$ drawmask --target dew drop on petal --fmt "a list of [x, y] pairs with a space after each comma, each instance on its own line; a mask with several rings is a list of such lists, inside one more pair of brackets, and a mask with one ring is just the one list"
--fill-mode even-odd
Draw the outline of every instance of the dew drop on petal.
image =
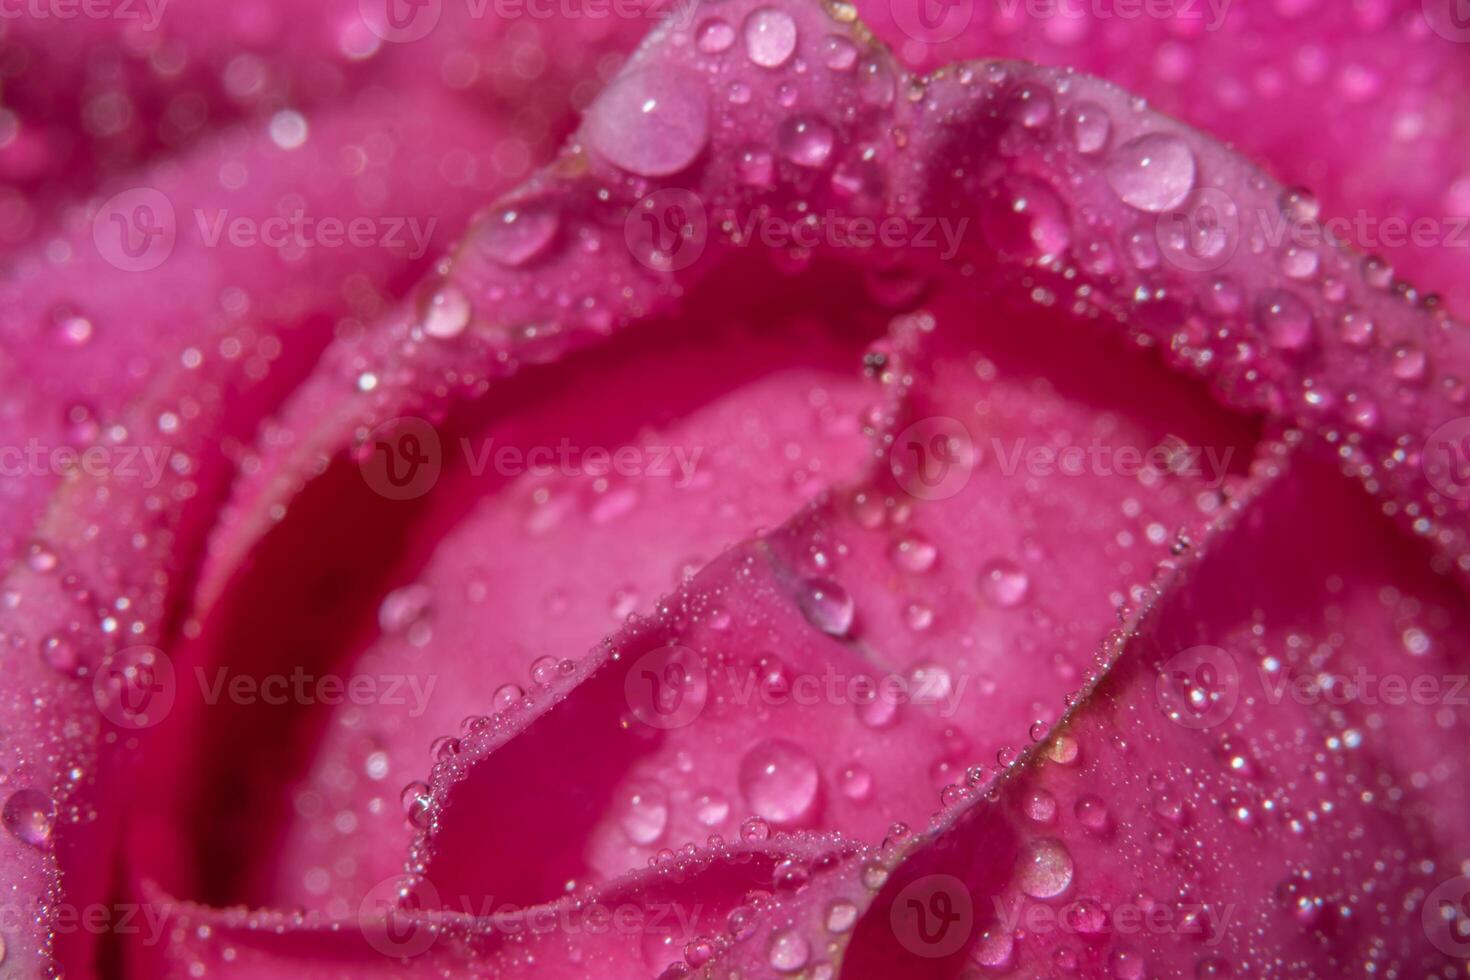
[[428, 303], [423, 320], [423, 329], [429, 336], [444, 339], [455, 337], [462, 332], [469, 322], [471, 313], [470, 301], [463, 291], [454, 286], [446, 286], [433, 294]]
[[749, 805], [760, 817], [779, 825], [791, 825], [800, 822], [811, 814], [816, 802], [819, 786], [818, 768], [811, 755], [794, 743], [781, 739], [770, 739], [759, 743], [746, 753], [739, 766], [738, 781], [742, 794]]
[[805, 582], [800, 597], [800, 607], [807, 621], [821, 631], [834, 636], [845, 636], [851, 628], [856, 614], [854, 600], [843, 586], [826, 579], [810, 579]]
[[982, 568], [979, 579], [981, 591], [984, 597], [991, 605], [1001, 608], [1013, 608], [1024, 601], [1029, 591], [1029, 575], [1013, 561], [1001, 558], [992, 560]]
[[802, 167], [817, 168], [825, 166], [829, 160], [835, 143], [835, 134], [831, 126], [823, 120], [807, 116], [794, 116], [783, 121], [777, 131], [777, 148], [784, 158]]
[[1168, 211], [1180, 205], [1194, 188], [1196, 172], [1194, 155], [1188, 145], [1178, 137], [1158, 132], [1137, 138], [1117, 148], [1106, 168], [1108, 181], [1119, 198], [1134, 208], [1153, 213]]
[[479, 242], [480, 246], [492, 260], [509, 267], [521, 266], [540, 255], [552, 241], [558, 231], [560, 220], [555, 210], [544, 207], [508, 208], [491, 217], [484, 225]]
[[1070, 854], [1064, 845], [1054, 838], [1043, 838], [1029, 843], [1023, 850], [1018, 863], [1017, 884], [1024, 893], [1034, 898], [1043, 899], [1053, 898], [1064, 893], [1070, 885], [1073, 875], [1073, 862]]
[[861, 801], [870, 797], [873, 781], [871, 773], [864, 767], [858, 764], [853, 764], [844, 768], [839, 778], [840, 787], [844, 796], [854, 801]]
[[891, 560], [898, 568], [911, 572], [919, 573], [927, 571], [932, 568], [937, 557], [937, 548], [923, 536], [917, 533], [910, 533], [896, 541], [890, 551]]
[[776, 933], [772, 938], [768, 950], [770, 964], [775, 969], [784, 973], [793, 973], [805, 967], [810, 957], [810, 943], [796, 929], [787, 929]]
[[857, 46], [850, 40], [839, 35], [828, 35], [822, 41], [820, 47], [824, 64], [830, 69], [837, 71], [849, 71], [855, 66], [858, 55]]
[[54, 820], [54, 804], [46, 795], [32, 788], [21, 788], [8, 797], [0, 814], [7, 830], [12, 836], [26, 844], [41, 849], [49, 848]]
[[735, 39], [735, 32], [732, 26], [724, 20], [719, 18], [712, 18], [699, 25], [697, 36], [697, 44], [701, 51], [712, 54], [722, 52], [728, 49]]
[[766, 840], [770, 834], [770, 827], [767, 821], [759, 817], [750, 817], [741, 824], [740, 831], [742, 840], [752, 843]]
[[1096, 154], [1105, 148], [1111, 135], [1111, 120], [1104, 108], [1096, 103], [1089, 101], [1084, 101], [1072, 107], [1067, 119], [1073, 143], [1078, 152], [1085, 154]]
[[1269, 342], [1274, 347], [1284, 350], [1294, 350], [1305, 346], [1312, 336], [1313, 321], [1312, 314], [1306, 303], [1292, 294], [1281, 290], [1271, 290], [1261, 296], [1258, 305], [1258, 315]]
[[855, 904], [846, 900], [836, 900], [828, 906], [825, 922], [827, 930], [834, 934], [840, 934], [848, 932], [856, 922], [858, 911]]
[[669, 812], [668, 794], [662, 787], [649, 783], [640, 783], [626, 790], [620, 822], [630, 841], [640, 845], [650, 845], [662, 838], [667, 827]]
[[667, 176], [685, 169], [701, 154], [708, 141], [708, 109], [705, 83], [684, 71], [652, 67], [624, 77], [603, 92], [588, 110], [586, 122], [590, 142], [604, 157], [622, 169], [641, 176]]
[[747, 54], [752, 62], [765, 68], [777, 68], [785, 64], [794, 54], [797, 41], [797, 26], [792, 17], [783, 11], [770, 7], [761, 7], [751, 12], [746, 18], [743, 28]]

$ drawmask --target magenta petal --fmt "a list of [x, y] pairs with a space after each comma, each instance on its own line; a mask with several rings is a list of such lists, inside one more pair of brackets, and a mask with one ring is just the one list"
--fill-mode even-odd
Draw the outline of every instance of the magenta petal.
[[[878, 406], [861, 417], [875, 437], [867, 477], [715, 559], [669, 599], [579, 660], [597, 624], [580, 610], [525, 697], [496, 697], [494, 683], [534, 654], [506, 647], [465, 673], [453, 710], [501, 711], [437, 747], [431, 780], [407, 793], [411, 819], [423, 829], [410, 862], [440, 894], [544, 903], [571, 879], [604, 883], [713, 827], [759, 840], [773, 828], [836, 828], [887, 843], [767, 902], [749, 935], [715, 936], [718, 957], [752, 975], [820, 966], [845, 954], [830, 901], [871, 908], [842, 967], [861, 974], [915, 958], [941, 973], [974, 954], [975, 932], [937, 958], [915, 950], [898, 923], [913, 881], [944, 873], [988, 916], [1017, 875], [1031, 898], [1064, 898], [1080, 873], [1114, 884], [1139, 876], [1151, 902], [1197, 890], [1252, 904], [1259, 925], [1230, 955], [1255, 970], [1290, 956], [1330, 970], [1375, 954], [1342, 920], [1312, 918], [1329, 904], [1369, 906], [1383, 928], [1409, 923], [1433, 874], [1459, 859], [1459, 818], [1435, 816], [1459, 771], [1413, 753], [1392, 761], [1383, 746], [1459, 728], [1458, 716], [1348, 719], [1276, 704], [1237, 710], [1271, 744], [1240, 757], [1155, 711], [1157, 669], [1182, 641], [1257, 654], [1252, 628], [1280, 632], [1288, 666], [1318, 670], [1331, 631], [1352, 632], [1370, 666], [1387, 641], [1423, 646], [1381, 606], [1409, 595], [1440, 637], [1460, 634], [1449, 574], [1466, 575], [1466, 505], [1432, 435], [1460, 411], [1467, 357], [1461, 328], [1384, 266], [1341, 249], [1261, 248], [1231, 215], [1272, 213], [1291, 223], [1312, 220], [1316, 201], [1275, 184], [1237, 155], [1089, 77], [1001, 62], [958, 65], [921, 79], [899, 70], [839, 8], [734, 1], [711, 10], [729, 32], [677, 21], [656, 34], [604, 93], [558, 163], [481, 219], [447, 270], [408, 305], [333, 346], [261, 440], [261, 454], [217, 530], [183, 664], [240, 664], [259, 650], [295, 663], [301, 643], [373, 670], [414, 664], [413, 640], [378, 640], [368, 606], [421, 568], [440, 587], [472, 565], [477, 530], [496, 543], [510, 590], [537, 548], [505, 546], [502, 500], [461, 523], [471, 500], [453, 480], [418, 504], [372, 498], [357, 466], [425, 414], [424, 425], [538, 440], [566, 425], [661, 423], [653, 396], [603, 420], [597, 398], [550, 399], [534, 427], [496, 414], [529, 385], [575, 374], [577, 351], [593, 347], [648, 386], [662, 363], [709, 378], [749, 365], [729, 404], [779, 430], [811, 377], [765, 386], [758, 376], [790, 360], [776, 343], [743, 363], [697, 315], [722, 304], [749, 313], [745, 228], [779, 215], [821, 225], [831, 210], [952, 223], [956, 250], [789, 248], [779, 258], [796, 283], [836, 281], [912, 314], [861, 357]], [[1213, 448], [1224, 463], [1213, 486], [1166, 451], [1152, 470], [1017, 475], [1000, 452], [1012, 434], [1047, 448]], [[752, 696], [831, 674], [900, 677], [940, 697], [881, 718], [838, 696], [752, 707]], [[1324, 833], [1287, 887], [1287, 915], [1267, 921], [1281, 860], [1302, 852], [1260, 830], [1266, 805], [1317, 807], [1322, 752], [1333, 752]], [[1087, 971], [1212, 968], [1173, 934], [1072, 952]], [[1119, 336], [1212, 385], [1233, 410], [1266, 420], [1300, 459], [1269, 443], [1253, 484], [1240, 478], [1255, 432], [1119, 345]], [[136, 860], [213, 897], [242, 885], [209, 878], [157, 845], [197, 812], [142, 812]], [[694, 561], [661, 552], [647, 524], [596, 539], [641, 586]], [[1158, 790], [1143, 757], [1194, 794], [1173, 851], [1140, 813]], [[1429, 540], [1428, 558], [1366, 519], [1366, 505], [1310, 458], [1325, 451], [1376, 496], [1376, 506]], [[383, 819], [354, 867], [328, 904], [359, 896], [401, 831]], [[736, 538], [668, 499], [677, 544], [704, 552]], [[1042, 788], [1059, 807], [1052, 842], [1037, 850], [1022, 838], [1028, 792]], [[464, 646], [519, 614], [509, 603], [446, 621]], [[1375, 951], [1410, 972], [1434, 963], [1433, 931]], [[371, 740], [332, 736], [316, 778], [351, 771]], [[257, 769], [317, 743], [304, 727], [255, 744]], [[1052, 932], [1007, 953], [1045, 973], [1067, 938]], [[152, 761], [185, 762], [189, 785], [217, 760], [177, 739]], [[802, 495], [780, 486], [736, 519], [766, 525]], [[428, 724], [397, 717], [390, 756], [397, 771]], [[635, 356], [650, 337], [676, 349], [712, 341], [713, 357]], [[960, 684], [995, 666], [993, 703], [966, 705]], [[304, 563], [293, 520], [338, 530]], [[851, 354], [875, 332], [862, 320], [818, 355]], [[288, 867], [242, 887], [296, 896]], [[571, 566], [575, 540], [599, 533], [579, 524], [549, 552]], [[288, 853], [313, 855], [311, 828], [289, 828]], [[1366, 525], [1361, 540], [1333, 541], [1331, 518]], [[859, 444], [850, 430], [828, 463], [841, 474]], [[1120, 612], [1132, 637], [1121, 654], [1104, 633]], [[613, 970], [628, 961], [615, 943], [586, 951]], [[1208, 550], [1186, 583], [1171, 568], [1198, 546]], [[1397, 547], [1392, 574], [1375, 576], [1367, 556]], [[1059, 735], [1046, 732], [1076, 688], [1085, 690]], [[393, 803], [347, 786], [333, 804]], [[1223, 507], [1246, 511], [1208, 533], [1197, 526]], [[228, 751], [244, 724], [216, 729], [210, 749]], [[1289, 560], [1261, 569], [1281, 540], [1302, 541]], [[1255, 798], [1238, 781], [1257, 758], [1264, 769]], [[1219, 862], [1259, 847], [1276, 865]], [[949, 811], [918, 832], [942, 785]], [[993, 757], [1007, 772], [995, 778], [965, 770]], [[1331, 896], [1304, 892], [1305, 873], [1336, 887]], [[968, 478], [951, 493], [937, 492], [957, 465]], [[169, 723], [188, 734], [199, 717], [183, 709]], [[268, 840], [281, 824], [269, 819], [244, 830]], [[1046, 745], [1012, 765], [1026, 735]], [[790, 440], [798, 457], [830, 439]], [[852, 382], [823, 380], [848, 402]], [[729, 440], [730, 420], [701, 431]], [[941, 715], [950, 693], [965, 715]], [[234, 630], [255, 614], [260, 633]]]

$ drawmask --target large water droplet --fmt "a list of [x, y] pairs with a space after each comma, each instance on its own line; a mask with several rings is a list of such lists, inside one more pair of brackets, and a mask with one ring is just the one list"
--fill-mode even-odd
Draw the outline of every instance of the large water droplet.
[[757, 744], [743, 758], [739, 768], [738, 779], [743, 796], [755, 812], [772, 823], [788, 826], [799, 823], [809, 816], [814, 807], [819, 787], [819, 773], [815, 762], [805, 750], [793, 743], [782, 739], [769, 739]]
[[1029, 590], [1029, 576], [1021, 567], [1009, 559], [999, 558], [988, 562], [982, 569], [980, 575], [980, 586], [982, 594], [991, 605], [1002, 608], [1013, 608], [1025, 600]]
[[724, 20], [719, 18], [711, 18], [700, 25], [697, 34], [697, 44], [701, 51], [712, 54], [722, 52], [728, 49], [735, 39], [735, 32], [732, 26]]
[[825, 922], [828, 931], [835, 934], [842, 934], [848, 932], [853, 926], [857, 919], [858, 911], [855, 904], [846, 900], [836, 900], [828, 907]]
[[822, 39], [820, 47], [824, 63], [831, 69], [835, 71], [850, 71], [856, 63], [858, 55], [858, 48], [852, 41], [839, 35], [829, 35]]
[[471, 306], [468, 297], [456, 286], [446, 286], [432, 295], [427, 305], [423, 321], [423, 330], [430, 336], [438, 338], [451, 338], [461, 333], [468, 323], [471, 315]]
[[1017, 884], [1024, 893], [1034, 898], [1043, 899], [1053, 898], [1064, 893], [1070, 885], [1073, 875], [1073, 862], [1070, 854], [1064, 845], [1054, 838], [1043, 838], [1029, 843], [1024, 849], [1018, 861], [1017, 874]]
[[687, 168], [703, 150], [708, 140], [708, 112], [705, 82], [681, 70], [660, 68], [644, 70], [624, 77], [600, 95], [588, 111], [587, 122], [590, 141], [599, 152], [619, 168], [644, 176], [666, 176]]
[[493, 260], [510, 267], [523, 265], [542, 253], [554, 238], [559, 226], [559, 216], [550, 207], [534, 206], [526, 207], [510, 207], [493, 216], [483, 227], [480, 245]]
[[808, 962], [810, 955], [810, 943], [796, 929], [787, 929], [776, 933], [772, 938], [768, 949], [771, 966], [782, 973], [793, 973], [802, 969]]
[[1176, 136], [1157, 133], [1135, 139], [1116, 149], [1107, 167], [1107, 178], [1115, 193], [1126, 203], [1140, 210], [1157, 213], [1169, 210], [1182, 203], [1194, 187], [1196, 172], [1194, 155], [1186, 143]]
[[23, 788], [13, 793], [6, 801], [3, 808], [3, 821], [7, 830], [20, 841], [37, 848], [49, 848], [54, 819], [54, 805], [50, 798], [35, 789]]
[[786, 63], [793, 55], [797, 41], [797, 26], [789, 14], [771, 7], [762, 7], [750, 13], [743, 26], [746, 49], [750, 60], [756, 64], [768, 68], [776, 68]]
[[993, 183], [983, 191], [980, 209], [981, 227], [987, 241], [999, 251], [1026, 258], [1054, 256], [1065, 250], [1071, 242], [1071, 221], [1068, 209], [1053, 189], [1042, 180], [1025, 176], [1008, 176]]
[[837, 583], [823, 579], [810, 579], [805, 582], [800, 598], [800, 607], [807, 621], [820, 630], [834, 636], [845, 636], [851, 628], [855, 614], [855, 604], [847, 590]]
[[825, 166], [830, 158], [835, 140], [835, 135], [831, 126], [821, 119], [805, 116], [796, 116], [783, 121], [777, 131], [777, 147], [782, 156], [801, 167], [818, 168]]
[[667, 792], [660, 786], [650, 783], [639, 783], [626, 791], [620, 823], [629, 839], [636, 844], [649, 845], [658, 841], [664, 834], [668, 823], [669, 809]]
[[1067, 122], [1075, 148], [1082, 154], [1094, 154], [1106, 148], [1111, 132], [1111, 120], [1105, 109], [1096, 103], [1087, 100], [1074, 106], [1069, 113]]
[[1311, 339], [1313, 323], [1311, 312], [1305, 302], [1290, 293], [1279, 290], [1271, 290], [1262, 295], [1258, 303], [1258, 313], [1269, 343], [1278, 349], [1289, 350], [1301, 348]]
[[937, 556], [937, 548], [923, 536], [917, 533], [911, 533], [896, 541], [889, 552], [895, 565], [904, 570], [917, 573], [925, 572], [934, 566]]

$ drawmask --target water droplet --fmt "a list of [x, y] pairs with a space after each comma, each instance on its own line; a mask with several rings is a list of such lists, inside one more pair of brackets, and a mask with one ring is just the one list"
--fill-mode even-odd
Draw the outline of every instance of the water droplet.
[[1029, 843], [1023, 850], [1018, 863], [1017, 874], [1017, 884], [1024, 893], [1034, 898], [1043, 899], [1053, 898], [1064, 893], [1070, 885], [1073, 875], [1073, 862], [1070, 854], [1064, 845], [1054, 838], [1043, 838]]
[[461, 333], [468, 324], [471, 314], [471, 307], [468, 297], [456, 286], [446, 286], [434, 293], [427, 306], [423, 320], [423, 329], [429, 336], [446, 339], [454, 337]]
[[55, 332], [59, 341], [66, 347], [77, 348], [86, 346], [93, 337], [94, 329], [93, 323], [86, 317], [67, 310], [54, 315], [53, 320]]
[[763, 7], [750, 12], [743, 25], [746, 48], [750, 60], [756, 64], [768, 68], [777, 68], [786, 63], [794, 53], [797, 41], [797, 26], [791, 16], [783, 11], [769, 7]]
[[823, 62], [830, 70], [846, 72], [852, 69], [856, 63], [858, 55], [858, 48], [852, 41], [839, 35], [827, 35], [822, 41], [820, 46]]
[[932, 568], [937, 557], [937, 548], [924, 537], [916, 533], [911, 533], [896, 541], [890, 551], [890, 556], [895, 565], [904, 570], [917, 573], [922, 573]]
[[736, 161], [737, 175], [741, 182], [750, 186], [766, 187], [771, 185], [774, 172], [774, 157], [768, 150], [757, 148], [750, 148], [741, 152]]
[[934, 620], [934, 611], [932, 607], [922, 602], [915, 601], [906, 604], [904, 610], [904, 620], [908, 628], [916, 632], [926, 631], [932, 624]]
[[479, 241], [480, 247], [495, 261], [505, 266], [514, 267], [523, 265], [541, 254], [553, 240], [558, 230], [560, 221], [556, 211], [549, 207], [533, 206], [507, 208], [491, 218], [483, 227]]
[[1035, 129], [1045, 126], [1054, 116], [1055, 104], [1049, 92], [1045, 88], [1026, 84], [1011, 94], [1006, 109], [1008, 118], [1026, 128]]
[[1094, 102], [1084, 101], [1074, 106], [1069, 113], [1068, 121], [1073, 143], [1078, 152], [1085, 154], [1096, 154], [1105, 148], [1111, 135], [1111, 121], [1105, 109]]
[[41, 650], [42, 659], [49, 667], [66, 676], [78, 676], [81, 667], [80, 656], [76, 643], [69, 637], [61, 634], [52, 634], [42, 643]]
[[1111, 826], [1111, 819], [1105, 804], [1101, 798], [1093, 794], [1086, 794], [1078, 799], [1074, 805], [1074, 812], [1079, 822], [1088, 830], [1095, 834], [1105, 834]]
[[5, 827], [16, 839], [39, 849], [49, 849], [54, 820], [54, 805], [51, 799], [35, 789], [23, 788], [11, 794], [4, 804], [2, 817]]
[[1043, 180], [1026, 176], [1006, 176], [987, 186], [982, 193], [979, 214], [982, 231], [987, 241], [998, 251], [1029, 259], [1059, 255], [1071, 244], [1071, 219], [1068, 209], [1056, 192]]
[[842, 934], [848, 932], [853, 926], [857, 919], [858, 911], [855, 904], [846, 900], [836, 900], [828, 907], [825, 921], [827, 930], [834, 934]]
[[380, 605], [378, 612], [379, 625], [384, 634], [394, 635], [409, 632], [420, 624], [425, 623], [430, 614], [433, 592], [428, 586], [421, 584], [412, 584], [392, 591], [385, 596]]
[[601, 94], [587, 112], [588, 135], [593, 146], [614, 165], [641, 176], [667, 176], [685, 169], [701, 154], [708, 140], [708, 110], [705, 82], [680, 70], [650, 68], [624, 77]]
[[1278, 349], [1292, 350], [1304, 347], [1312, 337], [1312, 314], [1305, 302], [1290, 293], [1280, 290], [1271, 290], [1264, 293], [1258, 303], [1258, 313], [1269, 343]]
[[1003, 558], [990, 561], [982, 569], [980, 575], [980, 588], [985, 598], [991, 605], [1001, 608], [1013, 608], [1024, 601], [1029, 591], [1029, 577], [1025, 571], [1012, 561]]
[[787, 929], [776, 933], [771, 939], [769, 949], [769, 960], [773, 968], [784, 973], [791, 973], [801, 970], [806, 964], [810, 956], [810, 944], [796, 929]]
[[777, 147], [782, 156], [801, 167], [820, 168], [828, 163], [834, 146], [835, 134], [831, 126], [821, 119], [805, 116], [795, 116], [784, 120], [777, 130]]
[[667, 828], [669, 812], [667, 792], [660, 786], [650, 783], [640, 783], [626, 790], [620, 823], [629, 840], [638, 845], [650, 845], [662, 838]]
[[410, 824], [418, 829], [425, 829], [428, 824], [429, 809], [432, 801], [429, 785], [421, 781], [414, 781], [405, 786], [400, 797]]
[[700, 794], [695, 801], [695, 817], [701, 824], [711, 827], [717, 826], [724, 822], [730, 812], [730, 804], [724, 794], [717, 790], [711, 790]]
[[855, 604], [847, 590], [837, 583], [822, 579], [810, 579], [805, 582], [800, 599], [800, 607], [807, 621], [820, 630], [834, 636], [845, 636], [851, 628], [855, 614]]
[[493, 692], [491, 700], [492, 710], [498, 712], [505, 711], [521, 699], [524, 695], [524, 691], [518, 684], [508, 683], [499, 687]]
[[999, 927], [994, 927], [983, 933], [970, 950], [970, 956], [978, 965], [993, 971], [1004, 971], [1009, 969], [1014, 961], [1014, 952], [1015, 940], [1013, 934]]
[[871, 792], [873, 781], [871, 773], [864, 767], [855, 763], [844, 768], [839, 778], [841, 790], [846, 797], [855, 801], [861, 801], [867, 799]]
[[1320, 264], [1320, 257], [1317, 252], [1311, 249], [1290, 246], [1282, 253], [1279, 264], [1282, 272], [1290, 278], [1301, 280], [1308, 280], [1317, 274]]
[[735, 32], [732, 26], [724, 20], [719, 18], [711, 18], [699, 26], [697, 44], [701, 51], [712, 54], [722, 52], [728, 49], [735, 39]]
[[1375, 330], [1375, 325], [1372, 319], [1364, 313], [1358, 312], [1343, 313], [1339, 321], [1339, 333], [1345, 343], [1357, 347], [1367, 346], [1372, 341]]
[[1122, 948], [1114, 951], [1110, 958], [1110, 969], [1113, 977], [1123, 980], [1139, 980], [1144, 976], [1145, 966], [1142, 956], [1132, 949]]
[[1114, 191], [1124, 202], [1137, 209], [1154, 213], [1167, 211], [1181, 205], [1195, 185], [1196, 166], [1194, 156], [1188, 145], [1180, 137], [1159, 133], [1138, 137], [1116, 149], [1107, 167], [1107, 178]]
[[750, 817], [741, 824], [740, 831], [742, 840], [753, 843], [765, 840], [770, 836], [770, 827], [767, 821], [759, 817]]
[[1311, 191], [1298, 187], [1290, 187], [1282, 190], [1279, 200], [1282, 211], [1292, 222], [1303, 223], [1316, 221], [1320, 213], [1320, 203]]
[[1404, 344], [1394, 348], [1391, 355], [1393, 375], [1401, 380], [1410, 381], [1420, 380], [1424, 377], [1427, 360], [1423, 350], [1413, 344]]
[[814, 809], [819, 787], [819, 776], [816, 763], [806, 751], [792, 742], [780, 739], [770, 739], [759, 743], [746, 753], [739, 766], [738, 781], [745, 800], [758, 815], [775, 824], [789, 826], [803, 821]]
[[1031, 821], [1041, 824], [1049, 824], [1055, 819], [1057, 804], [1054, 795], [1045, 789], [1038, 788], [1029, 793], [1023, 800], [1023, 810]]

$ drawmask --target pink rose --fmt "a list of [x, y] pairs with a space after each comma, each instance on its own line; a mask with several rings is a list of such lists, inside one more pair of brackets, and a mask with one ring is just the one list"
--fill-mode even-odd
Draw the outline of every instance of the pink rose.
[[1451, 2], [870, 3], [728, 0], [692, 5], [374, 0], [201, 6], [40, 1], [0, 34], [0, 247], [5, 253], [4, 619], [2, 965], [18, 976], [341, 977], [1458, 976], [1470, 954], [1469, 424], [1463, 250], [1470, 237], [1466, 22]]

